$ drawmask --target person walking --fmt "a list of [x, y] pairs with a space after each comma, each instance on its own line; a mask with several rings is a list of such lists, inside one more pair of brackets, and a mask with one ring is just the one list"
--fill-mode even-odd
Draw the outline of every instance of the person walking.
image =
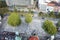
[[18, 32], [16, 32], [16, 35], [15, 40], [21, 40], [23, 38], [20, 37]]

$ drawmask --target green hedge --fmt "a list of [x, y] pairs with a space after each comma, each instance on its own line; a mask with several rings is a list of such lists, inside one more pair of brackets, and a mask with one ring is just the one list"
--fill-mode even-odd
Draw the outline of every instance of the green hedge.
[[56, 17], [53, 11], [51, 11], [49, 15], [49, 17], [56, 18]]
[[19, 13], [12, 12], [14, 13], [10, 13], [12, 14], [8, 17], [8, 24], [12, 25], [13, 26], [17, 26], [21, 24], [21, 20], [18, 14]]
[[7, 14], [9, 12], [8, 8], [0, 8], [0, 13], [3, 18], [4, 14]]
[[47, 17], [52, 18], [56, 18], [56, 16], [52, 10], [49, 14], [47, 13], [39, 12], [38, 16], [41, 17]]
[[54, 24], [52, 24], [54, 23], [49, 20], [46, 20], [43, 24], [43, 29], [48, 33], [51, 35], [52, 35], [56, 34], [57, 30]]
[[38, 16], [41, 17], [49, 17], [49, 15], [47, 13], [39, 12]]
[[57, 18], [60, 18], [60, 11], [57, 16]]
[[45, 14], [43, 12], [39, 12], [38, 16], [43, 16]]

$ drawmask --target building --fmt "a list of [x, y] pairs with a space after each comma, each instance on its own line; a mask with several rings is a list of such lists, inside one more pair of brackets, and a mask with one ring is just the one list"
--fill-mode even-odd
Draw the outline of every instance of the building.
[[48, 3], [52, 0], [44, 0], [46, 1], [42, 0], [37, 1], [40, 3], [38, 4], [39, 6], [40, 11], [44, 12], [53, 11], [53, 7], [52, 6], [48, 6]]
[[33, 8], [34, 6], [34, 0], [6, 0], [6, 4], [7, 4], [10, 10], [13, 10], [14, 5], [19, 11], [19, 9], [23, 9], [26, 8], [24, 9], [29, 8]]
[[54, 11], [52, 10], [55, 9], [51, 6], [46, 5], [48, 4], [40, 4], [39, 7], [42, 12]]
[[[58, 12], [60, 9], [60, 0], [21, 0], [23, 1], [19, 0], [6, 0], [6, 2], [9, 8], [9, 10], [15, 10], [13, 9], [15, 4], [16, 9], [20, 11], [21, 10], [26, 10], [30, 8], [31, 9], [35, 9], [37, 5], [37, 8], [42, 11], [48, 12], [49, 9], [49, 11], [53, 11]], [[47, 10], [47, 9], [48, 9], [48, 10]]]
[[[48, 12], [49, 11], [60, 12], [60, 2], [57, 2], [60, 0], [44, 0], [46, 1], [42, 0], [37, 1], [39, 2], [39, 9], [42, 11]], [[48, 10], [47, 11], [47, 9], [48, 9]]]
[[51, 6], [55, 9], [52, 11], [56, 12], [60, 12], [60, 3], [58, 2], [57, 2], [51, 1], [53, 2], [49, 2], [48, 5], [49, 6]]
[[7, 5], [9, 6], [16, 5], [20, 5], [18, 6], [23, 5], [28, 6], [34, 3], [33, 2], [32, 0], [6, 0]]

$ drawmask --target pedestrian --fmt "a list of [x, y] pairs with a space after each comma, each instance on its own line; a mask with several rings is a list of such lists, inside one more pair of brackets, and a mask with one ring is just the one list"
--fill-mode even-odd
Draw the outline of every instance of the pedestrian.
[[17, 31], [16, 34], [15, 40], [21, 40], [22, 39], [20, 35], [19, 37], [19, 33]]
[[39, 37], [34, 33], [33, 35], [29, 37], [29, 40], [39, 40]]

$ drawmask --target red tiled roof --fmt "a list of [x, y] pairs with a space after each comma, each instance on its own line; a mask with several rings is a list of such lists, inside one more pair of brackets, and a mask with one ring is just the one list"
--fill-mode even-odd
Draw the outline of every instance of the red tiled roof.
[[59, 3], [52, 1], [48, 3], [48, 6], [60, 6], [60, 3]]
[[56, 3], [57, 5], [57, 2], [52, 1], [48, 3], [48, 6], [55, 6]]

